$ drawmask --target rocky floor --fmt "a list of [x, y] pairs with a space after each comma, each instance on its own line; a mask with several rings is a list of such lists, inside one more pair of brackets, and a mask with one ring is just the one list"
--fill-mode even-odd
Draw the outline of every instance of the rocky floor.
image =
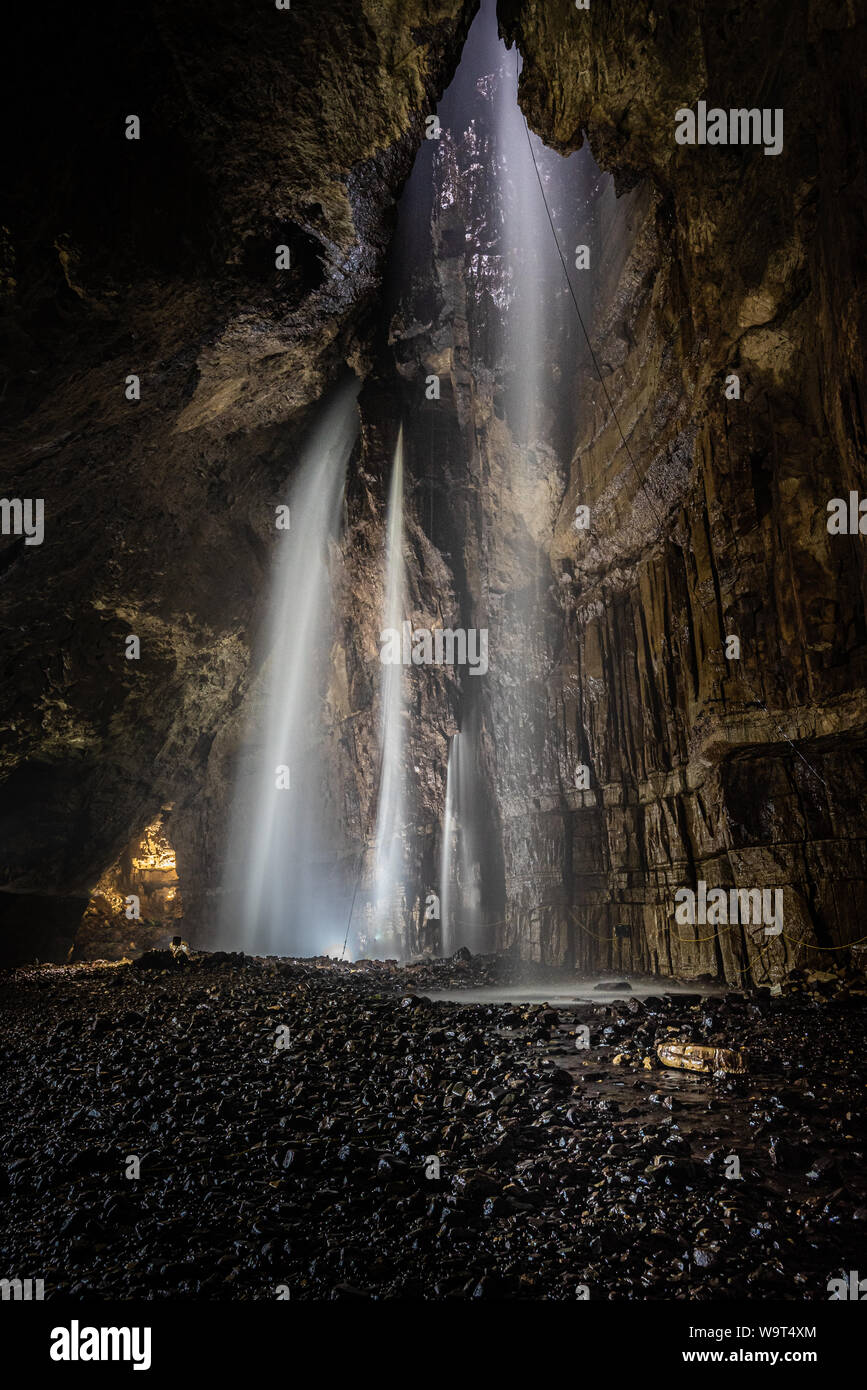
[[[3, 1225], [0, 1276], [45, 1278], [46, 1296], [185, 1298], [352, 1298], [828, 1299], [827, 1280], [866, 1262], [865, 986], [853, 976], [797, 978], [781, 994], [675, 995], [658, 994], [575, 1006], [431, 1003], [422, 990], [503, 982], [516, 973], [516, 964], [490, 958], [404, 966], [201, 955], [177, 965], [168, 953], [152, 953], [131, 964], [28, 968], [0, 976], [0, 1191]], [[657, 1066], [656, 1044], [673, 1039], [747, 1048], [747, 1076], [695, 1076]], [[589, 1028], [590, 1047], [576, 1048], [576, 1028]]]

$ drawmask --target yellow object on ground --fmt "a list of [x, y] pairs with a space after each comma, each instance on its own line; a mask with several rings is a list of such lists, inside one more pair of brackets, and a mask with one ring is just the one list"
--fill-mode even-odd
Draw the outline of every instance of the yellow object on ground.
[[695, 1072], [712, 1073], [719, 1071], [743, 1073], [747, 1070], [743, 1053], [737, 1049], [716, 1048], [692, 1044], [665, 1042], [657, 1045], [657, 1056], [664, 1065], [671, 1067]]

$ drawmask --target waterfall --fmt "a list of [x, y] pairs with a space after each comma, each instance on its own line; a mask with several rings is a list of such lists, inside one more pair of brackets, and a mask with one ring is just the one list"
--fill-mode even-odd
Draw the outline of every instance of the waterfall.
[[440, 862], [440, 909], [441, 931], [441, 955], [446, 956], [453, 954], [455, 949], [452, 916], [452, 886], [455, 870], [455, 819], [454, 798], [455, 786], [454, 763], [456, 755], [456, 746], [461, 734], [455, 734], [450, 741], [447, 765], [445, 799]]
[[457, 883], [458, 887], [455, 937], [456, 947], [465, 946], [475, 953], [486, 946], [482, 897], [482, 837], [484, 833], [484, 810], [478, 765], [479, 734], [476, 710], [474, 706], [468, 713], [460, 737], [456, 740], [453, 776], [453, 793], [454, 815], [457, 831]]
[[331, 592], [328, 549], [337, 536], [348, 459], [357, 433], [356, 399], [360, 384], [351, 378], [330, 397], [305, 445], [288, 494], [289, 527], [278, 532], [264, 666], [251, 692], [252, 709], [243, 747], [230, 831], [219, 940], [252, 953], [318, 954], [343, 937], [341, 910], [344, 890], [333, 883], [328, 864], [335, 840], [324, 793], [325, 765], [320, 755], [322, 702], [327, 685], [327, 665], [332, 643]]
[[544, 362], [547, 300], [543, 258], [550, 246], [550, 229], [540, 195], [523, 116], [517, 101], [517, 75], [514, 57], [504, 51], [496, 93], [497, 166], [501, 176], [504, 258], [511, 292], [505, 324], [512, 375], [511, 412], [516, 438], [526, 447], [532, 447], [541, 433], [541, 369]]
[[[403, 838], [405, 791], [404, 671], [400, 661], [382, 665], [380, 736], [381, 766], [377, 812], [374, 883], [374, 954], [405, 954], [407, 949]], [[404, 538], [404, 481], [403, 430], [401, 425], [395, 450], [389, 493], [385, 558], [385, 601], [381, 639], [385, 643], [385, 632], [401, 633], [405, 609]]]
[[449, 751], [440, 863], [440, 906], [443, 955], [451, 955], [458, 947], [465, 946], [475, 953], [485, 947], [485, 922], [482, 898], [483, 793], [477, 763], [477, 731], [474, 717], [472, 713], [464, 730], [452, 738]]

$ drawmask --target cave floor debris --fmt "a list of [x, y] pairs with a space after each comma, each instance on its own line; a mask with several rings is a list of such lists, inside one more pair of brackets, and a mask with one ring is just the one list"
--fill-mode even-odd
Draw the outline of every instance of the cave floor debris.
[[[201, 954], [179, 964], [163, 951], [132, 964], [29, 968], [0, 975], [2, 1274], [44, 1278], [47, 1299], [66, 1294], [99, 1298], [271, 1299], [282, 1286], [295, 1298], [828, 1299], [828, 1281], [862, 1262], [867, 1203], [864, 1025], [867, 997], [856, 976], [796, 982], [781, 994], [668, 992], [574, 1005], [432, 1002], [422, 989], [480, 976], [449, 961], [410, 967]], [[663, 1040], [746, 1048], [750, 1074], [719, 1077], [664, 1070], [652, 1061]], [[575, 1046], [584, 1026], [590, 1047]]]

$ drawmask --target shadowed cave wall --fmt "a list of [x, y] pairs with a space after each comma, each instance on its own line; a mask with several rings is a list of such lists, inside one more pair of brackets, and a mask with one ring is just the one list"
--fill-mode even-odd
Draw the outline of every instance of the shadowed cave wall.
[[[341, 808], [345, 841], [334, 849], [353, 874], [374, 813], [383, 508], [400, 400], [408, 431], [410, 588], [415, 623], [492, 626], [520, 582], [510, 548], [519, 504], [503, 482], [512, 438], [501, 413], [496, 331], [466, 269], [483, 238], [491, 190], [471, 180], [455, 133], [452, 211], [432, 226], [438, 273], [418, 322], [393, 317], [382, 287], [395, 207], [435, 104], [455, 70], [476, 4], [332, 4], [325, 28], [313, 4], [263, 17], [230, 0], [214, 5], [117, 7], [111, 19], [17, 19], [16, 48], [42, 60], [28, 98], [46, 119], [13, 161], [5, 246], [3, 495], [46, 498], [46, 540], [40, 548], [2, 537], [0, 596], [3, 624], [0, 932], [8, 955], [64, 956], [95, 882], [167, 804], [188, 933], [206, 942], [219, 894], [228, 808], [240, 733], [256, 700], [274, 521], [311, 410], [347, 360], [366, 379], [333, 594], [345, 637], [334, 654], [329, 706], [329, 794]], [[606, 175], [593, 206], [592, 341], [629, 453], [574, 322], [557, 343], [559, 441], [544, 461], [530, 528], [550, 574], [525, 639], [532, 651], [532, 733], [517, 763], [497, 735], [509, 717], [509, 689], [492, 678], [476, 713], [492, 830], [486, 906], [500, 943], [552, 962], [769, 978], [794, 960], [799, 940], [832, 947], [861, 937], [865, 888], [863, 539], [826, 533], [826, 501], [858, 488], [863, 475], [864, 289], [863, 23], [843, 4], [596, 6], [524, 2], [499, 4], [500, 26], [524, 57], [520, 99], [532, 128], [562, 153], [588, 143]], [[410, 708], [411, 839], [421, 895], [438, 861], [447, 739], [468, 713], [468, 682], [431, 670]], [[697, 881], [785, 888], [786, 936], [770, 942], [672, 925], [673, 890]], [[784, 153], [676, 146], [673, 111], [697, 101], [785, 108]], [[141, 111], [145, 139], [130, 148], [120, 133], [127, 111]], [[293, 247], [292, 277], [270, 271], [274, 242]], [[442, 373], [443, 399], [424, 404], [424, 371]], [[592, 507], [589, 533], [571, 525], [578, 500]], [[123, 399], [127, 373], [141, 375], [142, 401]], [[124, 637], [142, 637], [141, 662], [125, 661]], [[590, 790], [575, 790], [575, 763], [591, 767]], [[740, 663], [723, 655], [728, 633], [741, 637]], [[741, 400], [725, 400], [727, 373], [740, 375]]]

